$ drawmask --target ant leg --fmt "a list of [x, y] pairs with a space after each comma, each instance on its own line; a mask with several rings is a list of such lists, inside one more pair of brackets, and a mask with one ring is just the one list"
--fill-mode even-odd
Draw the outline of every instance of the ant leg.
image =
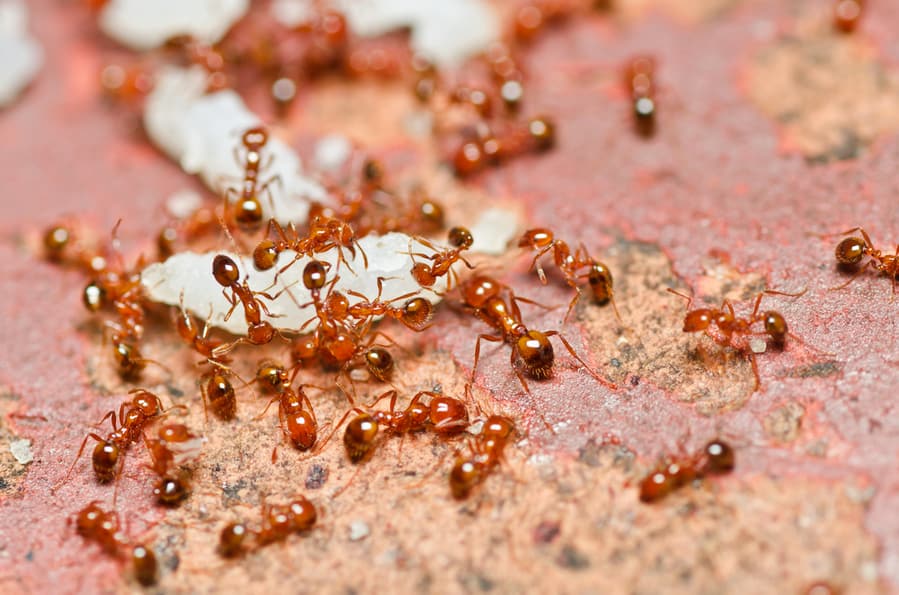
[[252, 418], [255, 422], [263, 418], [272, 404], [280, 401], [280, 395], [276, 395], [270, 399], [266, 406], [260, 414]]
[[[766, 292], [760, 292], [757, 296], [755, 300], [754, 307], [750, 319], [754, 321], [756, 318], [759, 310], [760, 304], [762, 299]], [[733, 317], [733, 310], [731, 306], [731, 314]], [[726, 303], [730, 306], [729, 302]]]
[[[570, 302], [567, 310], [562, 322], [563, 326], [565, 324], [573, 309], [576, 304], [581, 296], [581, 292], [579, 287], [575, 287], [575, 292], [574, 296]], [[617, 314], [617, 308], [616, 311]]]
[[694, 296], [687, 295], [676, 290], [669, 287], [665, 290], [684, 299], [687, 301], [686, 309], [689, 311], [691, 307], [694, 300]]
[[480, 343], [482, 339], [487, 341], [503, 343], [503, 338], [498, 336], [493, 335], [479, 334], [477, 338], [472, 369], [471, 380], [470, 378], [469, 384], [474, 384], [476, 375], [476, 371], [480, 355]]
[[232, 292], [230, 298], [227, 292], [227, 288], [222, 288], [222, 293], [225, 298], [231, 306], [231, 307], [226, 314], [223, 320], [224, 322], [228, 321], [236, 308], [240, 303], [233, 291]]
[[535, 269], [542, 284], [545, 285], [547, 284], [547, 280], [545, 272], [542, 266], [538, 264], [539, 259], [554, 247], [554, 243], [549, 246], [545, 248], [539, 250], [534, 257], [530, 266], [528, 270]]
[[755, 384], [754, 391], [758, 391], [761, 385], [760, 376], [756, 357], [754, 353], [749, 353], [748, 356], [749, 357], [755, 380]]
[[860, 276], [865, 271], [870, 268], [876, 268], [876, 261], [870, 259], [868, 262], [861, 266], [855, 274], [848, 280], [840, 285], [829, 288], [830, 291], [838, 290], [846, 287]]
[[575, 351], [571, 345], [563, 335], [557, 331], [548, 331], [544, 333], [547, 337], [554, 336], [558, 336], [560, 340], [564, 345], [568, 351], [587, 371], [592, 377], [605, 386], [612, 390], [616, 390], [619, 386], [601, 377], [594, 371], [587, 364]]
[[[397, 391], [391, 389], [380, 395], [370, 404], [366, 405], [367, 408], [372, 408], [378, 403], [386, 398], [390, 397], [390, 412], [393, 412], [394, 410], [398, 395]], [[415, 396], [420, 398], [421, 392]], [[415, 400], [413, 397], [413, 403]]]
[[62, 480], [53, 486], [51, 488], [51, 493], [55, 493], [58, 488], [68, 482], [76, 464], [82, 455], [88, 439], [92, 438], [98, 442], [102, 442], [105, 440], [98, 435], [90, 432], [84, 439], [80, 447], [76, 456], [66, 474]]

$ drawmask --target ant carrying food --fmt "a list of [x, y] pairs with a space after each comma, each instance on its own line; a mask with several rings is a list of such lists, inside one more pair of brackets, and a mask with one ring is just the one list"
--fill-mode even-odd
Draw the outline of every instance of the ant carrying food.
[[701, 479], [709, 475], [720, 475], [729, 473], [735, 468], [735, 456], [732, 447], [720, 439], [715, 439], [706, 444], [703, 450], [696, 455], [675, 457], [660, 465], [640, 481], [639, 488], [639, 499], [645, 503], [650, 503], [660, 500], [696, 479]]
[[[848, 237], [840, 241], [835, 250], [835, 256], [839, 265], [858, 269], [848, 281], [832, 289], [840, 289], [847, 286], [866, 270], [870, 268], [890, 278], [892, 283], [892, 298], [895, 299], [896, 289], [899, 278], [899, 243], [897, 243], [894, 255], [875, 248], [867, 232], [860, 226], [834, 235], [845, 235], [859, 232], [863, 238], [854, 236]], [[862, 264], [865, 257], [869, 258]]]
[[[548, 337], [557, 336], [569, 352], [593, 378], [608, 388], [615, 389], [616, 385], [599, 376], [575, 351], [565, 337], [555, 330], [543, 332], [529, 329], [524, 323], [517, 301], [529, 302], [529, 300], [515, 296], [511, 289], [493, 278], [485, 276], [476, 276], [461, 284], [461, 293], [464, 305], [477, 317], [500, 333], [496, 335], [479, 334], [477, 339], [472, 370], [473, 383], [480, 355], [480, 341], [505, 342], [511, 346], [510, 363], [524, 390], [530, 392], [525, 376], [535, 379], [545, 379], [552, 375], [555, 360], [553, 348]], [[508, 299], [503, 298], [502, 293], [508, 294]]]
[[[543, 267], [539, 261], [544, 254], [551, 253], [555, 264], [564, 275], [566, 283], [575, 290], [575, 294], [570, 302], [563, 321], [567, 319], [580, 297], [581, 293], [579, 281], [587, 280], [597, 303], [601, 305], [611, 302], [617, 318], [621, 320], [614, 298], [612, 276], [607, 266], [593, 259], [582, 243], [573, 254], [567, 242], [556, 238], [551, 230], [544, 228], [535, 228], [526, 231], [519, 240], [518, 247], [529, 248], [536, 253], [530, 267], [536, 270], [541, 281], [544, 285], [548, 282]], [[588, 268], [586, 273], [578, 272]]]
[[466, 499], [475, 487], [484, 481], [489, 474], [503, 459], [503, 453], [515, 430], [515, 424], [510, 418], [492, 414], [484, 423], [481, 433], [469, 442], [469, 455], [457, 456], [449, 475], [449, 484], [453, 496], [458, 499]]
[[[788, 336], [799, 343], [804, 344], [798, 337], [789, 332], [786, 320], [779, 312], [771, 310], [759, 313], [762, 298], [766, 295], [782, 295], [792, 297], [799, 297], [805, 294], [807, 290], [797, 293], [789, 293], [772, 290], [766, 290], [758, 294], [754, 301], [754, 306], [750, 315], [745, 318], [736, 316], [732, 303], [725, 298], [720, 308], [703, 308], [691, 309], [694, 298], [667, 287], [669, 292], [686, 300], [688, 313], [684, 317], [683, 331], [692, 333], [701, 332], [720, 345], [738, 350], [749, 358], [755, 378], [755, 388], [758, 389], [761, 383], [755, 353], [746, 342], [750, 336], [767, 336], [774, 346], [782, 349]], [[764, 330], [755, 332], [752, 327], [762, 322]], [[712, 332], [713, 327], [718, 332]]]
[[266, 192], [274, 209], [274, 201], [271, 194], [271, 185], [282, 181], [279, 174], [262, 181], [260, 177], [261, 171], [269, 168], [274, 158], [271, 154], [267, 162], [263, 165], [261, 152], [268, 142], [268, 133], [263, 127], [254, 127], [245, 131], [240, 139], [245, 153], [241, 159], [238, 147], [234, 148], [235, 160], [244, 168], [244, 176], [239, 190], [230, 186], [225, 189], [225, 207], [226, 219], [231, 220], [244, 230], [255, 230], [261, 226], [263, 219], [263, 208], [259, 197]]

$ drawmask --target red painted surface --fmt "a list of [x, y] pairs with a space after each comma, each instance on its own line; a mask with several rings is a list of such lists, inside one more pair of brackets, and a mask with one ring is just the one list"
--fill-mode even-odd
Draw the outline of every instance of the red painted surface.
[[[553, 227], [561, 237], [585, 239], [596, 250], [620, 238], [655, 243], [668, 255], [682, 280], [694, 287], [711, 252], [725, 250], [735, 270], [764, 273], [769, 286], [810, 287], [805, 297], [782, 306], [794, 332], [810, 344], [834, 355], [842, 370], [834, 377], [775, 379], [776, 371], [790, 362], [793, 352], [758, 359], [764, 384], [742, 409], [708, 419], [649, 381], [612, 393], [581, 373], [563, 371], [558, 380], [535, 385], [534, 402], [550, 421], [573, 420], [577, 430], [550, 436], [532, 424], [535, 437], [549, 452], [574, 453], [590, 437], [614, 436], [650, 460], [685, 435], [704, 436], [719, 430], [744, 443], [740, 471], [829, 479], [866, 478], [877, 490], [867, 512], [867, 527], [883, 544], [880, 571], [899, 585], [899, 419], [895, 414], [895, 388], [899, 383], [899, 303], [890, 300], [889, 281], [867, 274], [843, 291], [827, 291], [846, 278], [832, 266], [832, 243], [808, 235], [863, 225], [886, 248], [899, 240], [899, 179], [896, 175], [899, 136], [884, 137], [852, 161], [810, 166], [800, 155], [781, 152], [777, 126], [751, 106], [740, 86], [745, 61], [764, 40], [753, 35], [757, 23], [787, 23], [779, 2], [745, 3], [723, 18], [692, 28], [657, 15], [621, 30], [599, 21], [575, 25], [540, 42], [532, 55], [530, 108], [558, 115], [559, 148], [546, 156], [522, 159], [476, 180], [489, 191], [525, 200], [532, 223]], [[93, 593], [114, 588], [120, 578], [116, 563], [86, 551], [63, 521], [92, 498], [108, 499], [106, 488], [80, 483], [49, 493], [70, 462], [60, 449], [80, 440], [86, 420], [98, 419], [113, 401], [93, 395], [83, 374], [85, 341], [75, 327], [87, 319], [79, 300], [81, 277], [36, 261], [15, 239], [65, 214], [88, 215], [101, 230], [124, 218], [120, 234], [126, 246], [161, 223], [160, 200], [192, 182], [144, 141], [125, 116], [100, 104], [92, 78], [102, 62], [88, 14], [44, 0], [32, 2], [32, 27], [46, 49], [48, 61], [35, 84], [16, 106], [0, 114], [0, 170], [6, 183], [0, 203], [0, 278], [4, 279], [0, 302], [0, 384], [18, 398], [6, 422], [15, 434], [32, 440], [35, 459], [22, 483], [0, 508], [0, 588], [46, 593], [60, 585]], [[662, 93], [658, 136], [647, 142], [630, 133], [629, 107], [616, 90], [617, 78], [608, 76], [626, 57], [649, 50], [659, 56]], [[777, 405], [800, 399], [807, 408], [802, 431], [829, 436], [843, 446], [822, 460], [767, 443], [761, 419]], [[864, 30], [888, 60], [899, 60], [899, 6], [872, 2]], [[137, 534], [165, 514], [136, 492], [144, 487], [124, 481], [118, 508]], [[511, 401], [523, 399], [503, 349], [483, 361], [481, 383]], [[473, 335], [482, 329], [475, 323], [452, 327], [438, 343], [464, 365], [470, 365]], [[565, 330], [583, 354], [575, 325]]]

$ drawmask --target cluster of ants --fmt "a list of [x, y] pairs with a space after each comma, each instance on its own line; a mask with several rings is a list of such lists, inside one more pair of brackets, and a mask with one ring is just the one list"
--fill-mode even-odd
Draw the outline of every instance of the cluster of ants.
[[[404, 230], [434, 252], [412, 255], [411, 275], [424, 292], [443, 279], [455, 289], [462, 310], [490, 328], [477, 337], [469, 386], [474, 383], [482, 341], [508, 344], [511, 367], [525, 392], [530, 393], [529, 381], [551, 377], [556, 362], [551, 336], [597, 381], [613, 391], [618, 386], [593, 371], [558, 330], [538, 330], [526, 324], [518, 303], [533, 303], [497, 279], [477, 272], [460, 279], [456, 264], [470, 265], [463, 254], [474, 244], [471, 232], [462, 226], [449, 229], [446, 248], [420, 237], [444, 230], [444, 207], [418, 189], [405, 194], [388, 187], [381, 163], [367, 159], [353, 179], [328, 186], [333, 203], [311, 205], [308, 225], [302, 228], [264, 219], [263, 200], [276, 178], [265, 176], [268, 130], [254, 126], [241, 136], [243, 179], [218, 205], [205, 206], [161, 229], [155, 239], [159, 261], [207, 240], [219, 231], [253, 239], [252, 266], [281, 273], [308, 256], [301, 278], [316, 314], [297, 329], [278, 329], [271, 324], [267, 304], [277, 297], [251, 288], [231, 256], [218, 254], [209, 272], [232, 305], [226, 319], [239, 309], [247, 323], [246, 336], [229, 341], [211, 335], [183, 305], [171, 313], [179, 338], [203, 359], [205, 370], [198, 381], [205, 411], [226, 422], [237, 417], [237, 397], [232, 378], [271, 397], [260, 417], [275, 403], [284, 440], [299, 451], [319, 452], [342, 426], [346, 457], [356, 465], [368, 460], [383, 436], [430, 432], [445, 440], [467, 434], [467, 450], [457, 452], [447, 477], [451, 495], [464, 500], [497, 468], [517, 431], [514, 419], [496, 414], [479, 420], [480, 430], [472, 435], [470, 390], [462, 400], [435, 391], [419, 391], [402, 408], [397, 390], [388, 390], [362, 408], [346, 390], [350, 408], [322, 441], [317, 421], [308, 384], [293, 385], [300, 370], [317, 365], [344, 375], [363, 367], [376, 382], [389, 382], [396, 363], [387, 346], [376, 344], [378, 338], [393, 342], [377, 326], [379, 318], [393, 318], [413, 332], [426, 331], [435, 312], [432, 303], [414, 291], [386, 301], [381, 297], [385, 278], [377, 279], [378, 295], [336, 291], [337, 270], [316, 257], [337, 250], [339, 266], [350, 266], [343, 253], [366, 256], [356, 238]], [[526, 85], [519, 53], [548, 27], [592, 7], [588, 2], [540, 0], [521, 5], [506, 36], [475, 62], [486, 83], [448, 83], [433, 65], [408, 53], [404, 46], [378, 46], [353, 36], [339, 11], [319, 9], [307, 26], [260, 36], [261, 20], [247, 17], [222, 43], [212, 47], [188, 38], [173, 40], [168, 50], [207, 70], [209, 91], [231, 86], [249, 65], [272, 82], [273, 95], [283, 106], [292, 99], [298, 82], [334, 72], [354, 78], [371, 74], [396, 78], [412, 74], [414, 95], [433, 112], [437, 137], [456, 139], [447, 159], [460, 178], [528, 152], [549, 150], [556, 143], [554, 122], [547, 116], [518, 119]], [[140, 282], [146, 258], [126, 267], [113, 229], [112, 242], [90, 243], [71, 221], [47, 229], [42, 242], [47, 259], [83, 270], [89, 278], [82, 297], [88, 311], [111, 313], [103, 326], [121, 379], [138, 381], [149, 364], [167, 367], [143, 356], [140, 348], [150, 305]], [[118, 481], [127, 449], [143, 440], [156, 481], [152, 493], [161, 504], [177, 505], [190, 494], [190, 466], [198, 457], [204, 439], [182, 423], [162, 421], [185, 406], [165, 407], [161, 399], [145, 389], [134, 389], [129, 400], [99, 420], [112, 426], [108, 434], [88, 433], [61, 484], [69, 480], [90, 439], [96, 442], [90, 460], [98, 482]], [[574, 292], [564, 317], [567, 321], [585, 288], [598, 305], [610, 304], [619, 320], [611, 271], [581, 244], [574, 250], [547, 228], [534, 228], [521, 235], [517, 245], [533, 254], [531, 265], [544, 285], [548, 282], [541, 260], [547, 255]], [[757, 295], [751, 315], [739, 318], [729, 301], [716, 308], [692, 308], [693, 298], [670, 289], [688, 302], [683, 331], [703, 333], [720, 345], [737, 349], [752, 361], [757, 387], [760, 375], [747, 339], [762, 334], [779, 347], [792, 335], [782, 314], [759, 310], [763, 294], [798, 295], [772, 291]], [[228, 524], [220, 533], [219, 554], [230, 558], [313, 528], [319, 515], [314, 504], [300, 495], [288, 504], [263, 505], [258, 529], [242, 522]], [[652, 503], [695, 480], [732, 471], [735, 451], [721, 440], [713, 440], [698, 455], [668, 459], [639, 482], [639, 500]], [[655, 129], [655, 62], [642, 56], [628, 64], [624, 78], [639, 134], [651, 135]], [[860, 269], [846, 284], [869, 268], [891, 277], [894, 288], [899, 274], [899, 256], [877, 250], [864, 230], [837, 245], [837, 262]], [[78, 533], [118, 558], [129, 547], [116, 515], [91, 502], [74, 519]], [[251, 383], [243, 381], [232, 368], [232, 355], [240, 345], [262, 346], [289, 335], [291, 366], [264, 360]], [[145, 70], [107, 72], [103, 84], [120, 99], [134, 98], [149, 89]], [[130, 555], [139, 582], [152, 585], [158, 572], [152, 549], [136, 544]], [[847, 7], [837, 8], [837, 27], [849, 31], [860, 14], [860, 0], [841, 0], [859, 7], [854, 17]], [[278, 261], [289, 250], [298, 255], [288, 263]], [[155, 438], [147, 432], [158, 421]], [[388, 399], [387, 411], [375, 406]], [[296, 43], [280, 44], [289, 35]]]

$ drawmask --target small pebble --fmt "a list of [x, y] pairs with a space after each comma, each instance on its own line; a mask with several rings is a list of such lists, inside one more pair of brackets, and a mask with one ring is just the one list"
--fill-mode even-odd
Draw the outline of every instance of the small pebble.
[[28, 439], [19, 439], [11, 442], [10, 445], [10, 450], [17, 461], [22, 465], [27, 465], [33, 461], [33, 455], [31, 449], [31, 441]]
[[349, 537], [350, 541], [359, 541], [367, 537], [370, 533], [370, 529], [367, 523], [360, 520], [351, 522]]

